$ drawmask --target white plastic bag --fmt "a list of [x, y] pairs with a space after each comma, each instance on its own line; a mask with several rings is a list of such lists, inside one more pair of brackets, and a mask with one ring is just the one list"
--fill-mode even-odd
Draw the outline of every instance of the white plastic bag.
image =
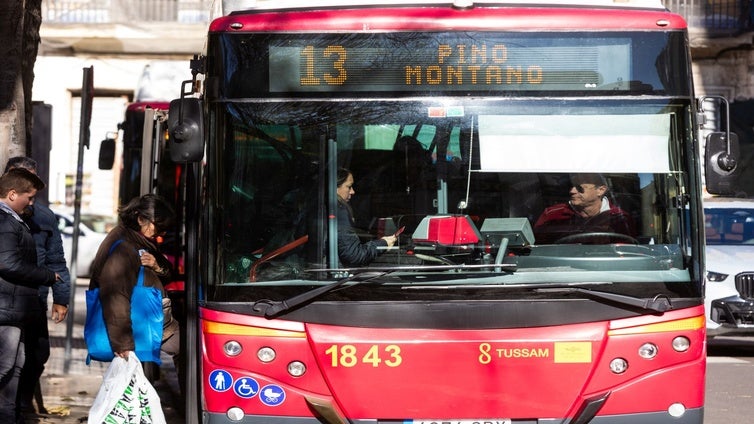
[[115, 357], [106, 371], [99, 391], [89, 412], [88, 424], [166, 424], [158, 394], [144, 374], [141, 363], [133, 352], [130, 352], [128, 361], [119, 357]]

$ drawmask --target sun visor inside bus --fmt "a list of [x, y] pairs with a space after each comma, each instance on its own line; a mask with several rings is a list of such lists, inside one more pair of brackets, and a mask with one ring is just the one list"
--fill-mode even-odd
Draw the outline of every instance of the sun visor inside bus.
[[668, 114], [626, 115], [480, 115], [479, 120], [479, 135], [481, 172], [575, 172], [652, 173], [666, 173], [670, 171], [669, 137], [671, 120]]

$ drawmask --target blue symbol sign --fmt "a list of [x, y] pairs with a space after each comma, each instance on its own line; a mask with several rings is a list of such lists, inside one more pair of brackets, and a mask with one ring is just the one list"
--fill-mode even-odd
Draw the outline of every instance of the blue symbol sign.
[[234, 385], [234, 391], [239, 397], [244, 398], [251, 398], [255, 396], [259, 391], [259, 384], [254, 378], [248, 377], [242, 377], [237, 379]]
[[233, 379], [229, 372], [222, 370], [215, 370], [210, 373], [209, 378], [209, 386], [214, 390], [219, 392], [223, 392], [229, 390], [233, 384]]
[[260, 399], [262, 403], [268, 406], [277, 406], [283, 403], [285, 399], [286, 394], [282, 387], [275, 385], [268, 385], [263, 387], [260, 391]]

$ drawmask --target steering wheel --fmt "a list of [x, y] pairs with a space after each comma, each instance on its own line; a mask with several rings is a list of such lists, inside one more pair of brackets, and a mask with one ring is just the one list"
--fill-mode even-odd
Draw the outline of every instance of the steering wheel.
[[632, 236], [621, 233], [611, 232], [585, 232], [583, 233], [577, 233], [562, 237], [554, 242], [554, 244], [571, 243], [588, 240], [593, 240], [601, 238], [617, 239], [623, 241], [634, 244], [640, 244], [640, 242]]

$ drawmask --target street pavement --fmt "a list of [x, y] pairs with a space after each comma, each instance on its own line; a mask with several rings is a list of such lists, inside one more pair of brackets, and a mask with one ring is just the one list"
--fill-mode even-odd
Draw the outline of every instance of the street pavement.
[[[43, 404], [45, 411], [29, 414], [25, 418], [26, 424], [47, 423], [86, 423], [90, 408], [102, 382], [102, 378], [109, 364], [93, 361], [88, 366], [85, 362], [87, 352], [83, 337], [83, 327], [86, 311], [85, 303], [82, 301], [88, 281], [79, 280], [76, 289], [77, 300], [74, 306], [73, 328], [70, 339], [70, 354], [66, 357], [67, 331], [67, 322], [55, 323], [48, 319], [51, 341], [51, 354], [40, 381]], [[154, 385], [161, 399], [163, 411], [168, 424], [176, 424], [184, 422], [183, 418], [177, 378], [172, 360], [169, 356], [163, 354], [160, 378]]]

